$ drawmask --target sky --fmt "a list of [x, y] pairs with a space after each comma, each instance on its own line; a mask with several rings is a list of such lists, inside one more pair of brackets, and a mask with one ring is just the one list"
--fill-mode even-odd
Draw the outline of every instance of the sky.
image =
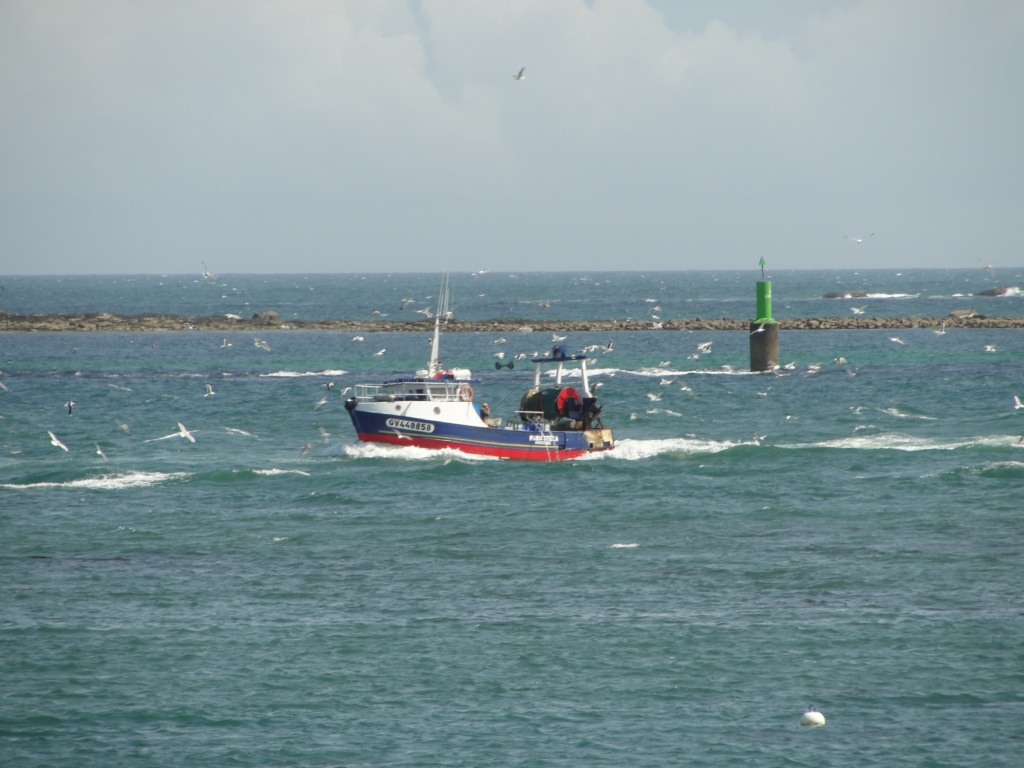
[[1024, 4], [1017, 0], [521, 0], [153, 0], [6, 0], [0, 4], [0, 274], [152, 274], [245, 273], [756, 269], [762, 256], [770, 269], [964, 268], [1024, 265], [1020, 231], [1024, 202]]

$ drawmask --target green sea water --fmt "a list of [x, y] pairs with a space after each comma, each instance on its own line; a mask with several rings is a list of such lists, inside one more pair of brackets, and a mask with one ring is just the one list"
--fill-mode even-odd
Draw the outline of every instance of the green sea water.
[[[424, 366], [427, 335], [277, 331], [259, 348], [251, 334], [0, 334], [0, 764], [15, 766], [666, 766], [1014, 766], [1024, 750], [1024, 533], [1020, 502], [1024, 481], [1024, 414], [1012, 397], [1024, 395], [1024, 338], [1019, 331], [946, 330], [790, 332], [780, 336], [782, 371], [750, 374], [748, 334], [652, 331], [569, 337], [570, 346], [614, 343], [591, 367], [617, 444], [615, 451], [569, 463], [532, 465], [357, 444], [338, 393], [347, 386]], [[678, 312], [698, 302], [707, 316], [724, 316], [743, 286], [733, 275], [626, 275], [574, 278], [565, 293], [589, 297], [570, 313], [583, 318]], [[513, 409], [533, 372], [494, 368], [495, 354], [547, 349], [549, 335], [446, 334], [444, 360], [472, 368], [496, 416]], [[983, 302], [962, 294], [966, 276], [927, 274], [919, 292], [900, 275], [878, 276], [877, 302], [894, 315]], [[494, 316], [535, 317], [549, 276], [464, 276], [464, 294], [491, 296]], [[371, 295], [324, 301], [323, 279], [296, 315], [354, 316], [356, 306], [391, 306], [382, 290], [426, 302], [428, 279], [370, 276]], [[823, 285], [850, 284], [854, 276], [812, 273], [775, 286], [776, 306], [816, 306]], [[182, 278], [174, 285], [212, 315], [232, 288]], [[255, 310], [268, 309], [284, 279], [236, 278]], [[99, 278], [64, 278], [60, 286], [85, 307]], [[31, 311], [60, 311], [44, 298], [59, 279], [37, 278]], [[801, 727], [800, 716], [812, 704], [828, 718], [823, 728]], [[983, 299], [1003, 314], [1019, 314], [1019, 298]], [[174, 435], [180, 420], [196, 437], [194, 444]], [[6, 295], [23, 290], [8, 278]]]

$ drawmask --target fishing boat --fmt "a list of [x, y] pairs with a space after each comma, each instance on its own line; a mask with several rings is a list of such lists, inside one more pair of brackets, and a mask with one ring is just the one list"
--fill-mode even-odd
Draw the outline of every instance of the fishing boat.
[[[448, 276], [443, 280], [436, 313], [430, 357], [427, 367], [413, 375], [376, 383], [356, 384], [345, 402], [359, 441], [435, 449], [452, 449], [471, 454], [513, 460], [560, 461], [615, 447], [611, 430], [603, 426], [600, 416], [601, 409], [590, 389], [586, 354], [569, 354], [564, 345], [555, 345], [549, 354], [532, 358], [534, 369], [533, 385], [520, 397], [519, 406], [506, 420], [481, 411], [474, 386], [480, 383], [467, 368], [444, 369], [439, 356], [441, 328], [452, 317], [448, 305]], [[574, 387], [563, 383], [563, 376], [575, 375], [578, 368], [580, 379]]]

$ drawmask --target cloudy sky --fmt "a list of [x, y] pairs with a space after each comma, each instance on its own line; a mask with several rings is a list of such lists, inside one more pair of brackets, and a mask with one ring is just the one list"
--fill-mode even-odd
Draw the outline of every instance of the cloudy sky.
[[966, 267], [1024, 265], [1021, 228], [1024, 199], [1024, 4], [1018, 0], [577, 0], [166, 0], [8, 0], [0, 4], [0, 274], [194, 273], [207, 265], [219, 273], [493, 270], [754, 269], [761, 256], [774, 268]]

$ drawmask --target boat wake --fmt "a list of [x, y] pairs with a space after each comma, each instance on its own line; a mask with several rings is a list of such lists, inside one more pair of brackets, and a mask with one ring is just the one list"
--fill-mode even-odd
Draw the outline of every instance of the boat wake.
[[436, 461], [440, 460], [445, 462], [453, 460], [468, 461], [499, 461], [498, 457], [469, 454], [455, 449], [430, 449], [411, 446], [398, 446], [379, 443], [356, 443], [339, 446], [339, 453], [347, 458], [358, 459], [391, 459], [409, 461], [416, 461], [427, 460]]
[[586, 455], [578, 460], [594, 461], [599, 460], [620, 460], [631, 461], [642, 460], [661, 455], [704, 455], [722, 452], [741, 444], [737, 442], [706, 440], [690, 437], [642, 440], [634, 439], [619, 439], [614, 450]]

